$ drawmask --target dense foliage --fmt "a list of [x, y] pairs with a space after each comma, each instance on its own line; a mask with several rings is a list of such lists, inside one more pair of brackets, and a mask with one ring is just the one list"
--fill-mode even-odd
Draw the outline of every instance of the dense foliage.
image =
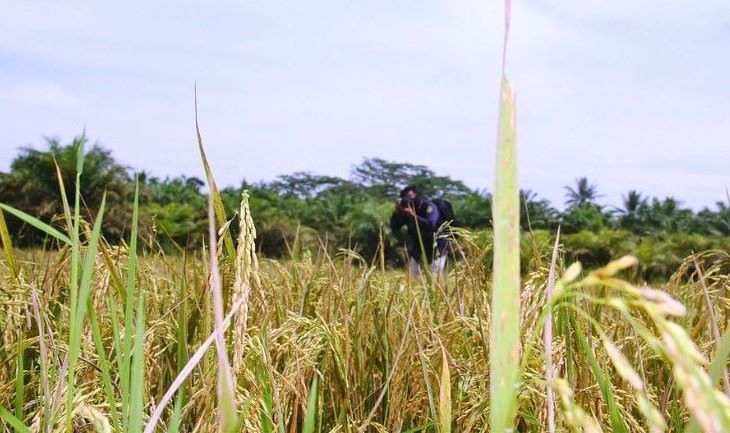
[[[415, 183], [430, 197], [445, 197], [452, 201], [460, 227], [489, 231], [491, 224], [491, 196], [489, 192], [469, 188], [461, 181], [437, 174], [428, 167], [373, 158], [354, 166], [348, 179], [304, 172], [282, 175], [270, 182], [242, 183], [237, 187], [224, 188], [221, 192], [229, 216], [236, 215], [242, 190], [249, 189], [251, 211], [258, 227], [258, 249], [267, 256], [287, 255], [296, 246], [325, 247], [331, 250], [353, 248], [369, 260], [374, 257], [380, 236], [386, 239], [386, 259], [395, 263], [400, 261], [400, 241], [387, 232], [386, 223], [392, 210], [392, 201], [402, 186]], [[554, 231], [560, 224], [565, 235], [567, 252], [575, 257], [598, 264], [632, 249], [625, 245], [637, 246], [648, 255], [667, 258], [657, 267], [672, 269], [672, 263], [696, 250], [727, 247], [725, 237], [730, 236], [730, 207], [720, 200], [714, 209], [706, 208], [698, 212], [682, 206], [678, 199], [648, 197], [632, 190], [625, 195], [621, 206], [609, 207], [597, 203], [598, 187], [583, 177], [566, 189], [566, 207], [562, 211], [530, 190], [522, 190], [522, 228], [527, 231]], [[203, 244], [207, 221], [207, 198], [204, 180], [193, 177], [158, 178], [142, 173], [139, 177], [141, 193], [141, 227], [146, 227], [143, 237], [149, 247], [170, 251], [195, 248]], [[76, 148], [85, 138], [80, 137], [66, 145], [48, 139], [46, 150], [23, 148], [12, 163], [8, 173], [0, 173], [0, 201], [53, 223], [63, 211], [58, 192], [57, 165], [67, 194], [71, 197], [74, 180]], [[87, 150], [81, 192], [87, 212], [94, 213], [105, 191], [107, 195], [107, 214], [103, 229], [106, 239], [119, 240], [126, 229], [134, 181], [131, 170], [119, 164], [108, 151], [95, 144]], [[10, 230], [19, 245], [37, 246], [44, 240], [14, 217], [7, 217]]]

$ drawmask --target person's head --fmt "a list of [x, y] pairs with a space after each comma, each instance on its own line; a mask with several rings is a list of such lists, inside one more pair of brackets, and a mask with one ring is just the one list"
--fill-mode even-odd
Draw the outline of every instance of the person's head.
[[418, 190], [416, 186], [414, 185], [408, 185], [408, 186], [401, 190], [400, 195], [401, 199], [414, 200], [418, 194]]
[[419, 191], [415, 185], [410, 185], [401, 190], [400, 197], [401, 197], [400, 202], [402, 207], [409, 207], [413, 206], [417, 209], [420, 209], [424, 199], [422, 195]]

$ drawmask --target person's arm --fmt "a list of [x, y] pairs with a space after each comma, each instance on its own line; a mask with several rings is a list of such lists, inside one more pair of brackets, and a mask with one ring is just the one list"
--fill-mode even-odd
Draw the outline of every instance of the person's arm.
[[439, 211], [437, 206], [432, 203], [428, 203], [426, 207], [426, 211], [425, 216], [416, 215], [419, 225], [429, 228], [435, 232], [439, 227], [437, 226], [440, 216]]

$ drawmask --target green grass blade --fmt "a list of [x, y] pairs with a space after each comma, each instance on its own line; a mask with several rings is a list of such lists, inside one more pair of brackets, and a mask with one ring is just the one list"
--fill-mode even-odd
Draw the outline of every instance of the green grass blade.
[[431, 419], [434, 423], [437, 423], [438, 415], [436, 407], [435, 400], [431, 386], [426, 363], [426, 359], [422, 348], [420, 342], [418, 335], [415, 337], [418, 348], [418, 353], [419, 361], [423, 378], [425, 385], [429, 404], [429, 408]]
[[67, 230], [70, 237], [73, 230], [73, 226], [71, 213], [64, 185], [62, 176], [61, 171], [54, 156], [53, 158], [56, 171], [56, 175], [59, 187], [64, 213], [65, 221], [66, 219]]
[[115, 295], [112, 291], [107, 291], [108, 304], [111, 312], [109, 315], [111, 324], [112, 336], [112, 342], [115, 349], [115, 355], [114, 357], [118, 372], [123, 371], [122, 346], [123, 337], [122, 335], [120, 322], [117, 316], [118, 306]]
[[579, 348], [583, 355], [595, 378], [607, 405], [607, 409], [611, 422], [612, 431], [615, 433], [629, 433], [630, 431], [624, 420], [613, 392], [614, 387], [609, 377], [600, 367], [586, 336], [577, 325], [574, 329], [579, 344]]
[[76, 170], [77, 176], [79, 176], [83, 173], [84, 159], [85, 152], [86, 134], [84, 130], [80, 139], [79, 144], [77, 149]]
[[22, 211], [1, 203], [0, 204], [0, 209], [1, 209], [11, 214], [20, 219], [24, 222], [38, 229], [52, 237], [68, 245], [72, 244], [71, 240], [65, 235], [53, 227], [46, 223]]
[[124, 326], [124, 337], [122, 342], [120, 359], [121, 358], [120, 376], [122, 407], [122, 415], [125, 428], [129, 429], [129, 414], [128, 414], [130, 395], [130, 381], [131, 355], [133, 344], [132, 338], [133, 334], [135, 313], [134, 308], [136, 303], [137, 253], [138, 224], [139, 212], [139, 181], [137, 178], [135, 188], [135, 193], [129, 247], [127, 274], [127, 281], [125, 305]]
[[[99, 242], [101, 235], [101, 230], [106, 202], [106, 194], [104, 194], [88, 245], [84, 260], [79, 288], [78, 300], [78, 305], [85, 305], [89, 296], [91, 288]], [[78, 308], [74, 324], [80, 328], [86, 312], [85, 308]]]
[[[182, 278], [179, 295], [181, 299], [181, 303], [178, 309], [177, 320], [178, 325], [177, 334], [177, 368], [179, 372], [189, 360], [189, 356], [187, 347], [188, 341], [188, 321], [189, 317], [186, 279], [185, 276], [185, 258], [183, 261]], [[176, 397], [173, 409], [168, 425], [168, 433], [178, 433], [182, 420], [182, 410], [186, 403], [186, 387], [183, 383]]]
[[730, 355], [730, 326], [727, 326], [720, 341], [720, 343], [717, 348], [709, 368], [709, 373], [713, 384], [717, 384], [721, 378], [724, 371], [728, 358]]
[[117, 409], [117, 404], [113, 386], [113, 382], [110, 371], [110, 364], [104, 346], [101, 330], [93, 305], [90, 299], [87, 302], [87, 313], [91, 322], [92, 336], [96, 350], [102, 377], [102, 383], [109, 408], [113, 430], [117, 433], [121, 431]]
[[15, 279], [17, 279], [19, 272], [17, 261], [13, 247], [11, 238], [5, 220], [3, 211], [0, 208], [0, 242], [2, 242], [4, 252], [13, 277]]
[[[227, 220], [226, 214], [222, 199], [216, 183], [204, 149], [202, 137], [199, 126], [197, 104], [197, 90], [195, 93], [195, 120], [196, 134], [200, 153], [210, 192], [214, 207], [216, 224], [218, 228], [222, 227], [226, 224]], [[237, 257], [232, 237], [229, 230], [223, 234], [226, 257], [231, 258]]]
[[[77, 151], [77, 159], [73, 222], [73, 228], [71, 232], [71, 245], [72, 249], [71, 258], [71, 267], [69, 287], [69, 298], [70, 308], [69, 319], [72, 323], [69, 333], [69, 347], [73, 347], [74, 335], [74, 326], [73, 321], [76, 316], [79, 285], [79, 274], [80, 252], [81, 248], [79, 235], [80, 229], [80, 211], [81, 195], [80, 191], [81, 177], [83, 171], [84, 147], [83, 136]], [[74, 385], [74, 374], [72, 369], [67, 369], [67, 406], [71, 407], [73, 403]], [[72, 432], [72, 411], [67, 411], [65, 419], [65, 431]], [[70, 351], [67, 355], [67, 366], [71, 356]]]
[[[86, 307], [82, 308], [77, 306], [85, 306], [90, 293], [98, 246], [101, 235], [101, 229], [106, 203], [106, 194], [104, 194], [88, 245], [81, 273], [81, 279], [78, 289], [78, 293], [74, 303], [74, 308], [71, 312], [71, 325], [69, 334], [67, 399], [68, 408], [73, 406], [73, 400], [75, 381], [75, 369], [80, 353], [80, 342], [84, 319], [86, 315]], [[72, 411], [68, 411], [66, 419], [66, 431], [72, 430]]]
[[257, 381], [262, 390], [262, 396], [261, 400], [262, 408], [259, 419], [263, 433], [274, 433], [274, 427], [273, 418], [274, 408], [273, 391], [270, 383], [269, 376], [265, 370], [265, 367], [258, 367], [256, 374]]
[[0, 418], [4, 419], [9, 425], [15, 429], [16, 433], [31, 433], [30, 428], [26, 426], [23, 422], [2, 406], [0, 406]]
[[144, 412], [144, 378], [145, 374], [144, 367], [144, 336], [145, 332], [144, 313], [144, 300], [143, 296], [139, 296], [136, 315], [134, 342], [130, 375], [129, 418], [128, 432], [133, 433], [140, 433], [142, 430]]
[[181, 389], [180, 392], [176, 398], [171, 416], [168, 424], [169, 426], [167, 430], [168, 433], [179, 433], [181, 422], [182, 424], [182, 410], [185, 404], [184, 389]]
[[310, 388], [304, 421], [302, 429], [302, 433], [314, 433], [317, 411], [319, 388], [319, 376], [315, 372]]
[[520, 362], [520, 262], [519, 239], [519, 197], [515, 132], [515, 99], [507, 78], [503, 76], [501, 97], [501, 101], [493, 214], [494, 234], [494, 260], [492, 304], [493, 319], [491, 323], [490, 342], [490, 393], [493, 397], [490, 401], [490, 424], [492, 432], [504, 432], [513, 427], [517, 409], [516, 389]]
[[21, 420], [24, 419], [25, 384], [25, 343], [21, 327], [18, 338], [17, 346], [15, 389], [15, 417]]

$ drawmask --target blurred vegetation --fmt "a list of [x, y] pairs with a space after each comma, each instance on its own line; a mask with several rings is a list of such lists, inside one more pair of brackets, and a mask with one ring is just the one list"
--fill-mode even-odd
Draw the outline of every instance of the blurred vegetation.
[[[476, 232], [478, 238], [488, 241], [491, 236], [491, 193], [470, 188], [461, 181], [439, 175], [427, 167], [372, 158], [353, 167], [348, 179], [305, 172], [282, 175], [269, 182], [243, 182], [237, 187], [220, 190], [229, 216], [235, 216], [243, 189], [249, 190], [251, 211], [258, 228], [257, 249], [266, 256], [279, 257], [290, 254], [293, 248], [354, 249], [369, 261], [375, 257], [380, 237], [384, 238], [386, 260], [393, 265], [403, 262], [402, 240], [388, 232], [386, 223], [392, 211], [392, 201], [403, 186], [416, 183], [429, 197], [444, 197], [451, 201], [456, 213], [458, 226]], [[674, 197], [659, 198], [646, 196], [634, 190], [628, 191], [619, 207], [608, 207], [596, 202], [600, 197], [597, 186], [584, 177], [566, 188], [565, 210], [561, 210], [531, 190], [522, 190], [522, 228], [535, 234], [525, 237], [525, 261], [536, 248], [548, 248], [548, 237], [560, 224], [565, 235], [565, 253], [572, 259], [578, 259], [588, 266], [597, 266], [629, 252], [637, 253], [648, 278], [666, 276], [675, 270], [683, 258], [695, 252], [710, 249], [730, 250], [730, 209], [725, 201], [718, 201], [713, 208], [705, 208], [697, 212], [685, 207]], [[148, 247], [169, 252], [197, 248], [202, 245], [207, 226], [207, 195], [203, 179], [183, 176], [161, 179], [142, 172], [139, 176], [141, 192], [141, 234]], [[60, 171], [67, 195], [72, 196], [77, 146], [86, 138], [79, 137], [66, 145], [49, 138], [44, 150], [22, 148], [6, 173], [0, 173], [0, 201], [37, 216], [48, 223], [57, 224], [62, 213], [56, 165]], [[107, 206], [103, 230], [106, 240], [119, 241], [127, 231], [134, 183], [133, 171], [115, 160], [110, 152], [95, 144], [87, 149], [81, 192], [87, 214], [95, 213], [106, 190]], [[28, 247], [41, 246], [44, 240], [38, 232], [9, 215], [6, 221], [17, 245]]]

